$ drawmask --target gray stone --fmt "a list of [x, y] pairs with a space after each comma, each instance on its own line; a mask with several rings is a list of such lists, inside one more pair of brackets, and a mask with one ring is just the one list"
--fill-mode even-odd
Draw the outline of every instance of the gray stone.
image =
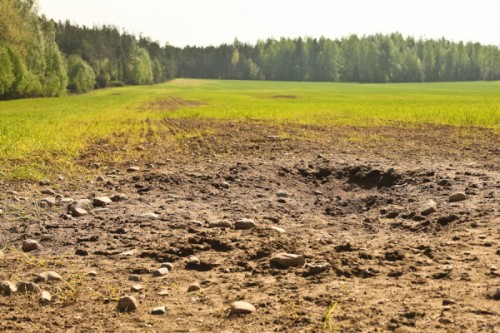
[[436, 212], [437, 205], [435, 201], [431, 199], [432, 200], [428, 200], [421, 208], [421, 214], [424, 215], [428, 215], [432, 213]]
[[32, 282], [28, 282], [22, 281], [17, 283], [17, 289], [19, 292], [26, 293], [40, 292], [40, 289], [38, 285]]
[[235, 229], [240, 230], [246, 230], [254, 228], [257, 226], [254, 220], [245, 218], [237, 221], [236, 221], [234, 225]]
[[41, 247], [38, 241], [32, 239], [28, 239], [23, 241], [21, 248], [24, 252], [30, 252], [38, 249]]
[[456, 192], [449, 196], [449, 202], [458, 202], [463, 201], [467, 199], [467, 195], [465, 193], [461, 192]]
[[231, 304], [230, 313], [231, 315], [248, 314], [255, 313], [256, 309], [253, 305], [247, 302], [242, 301], [238, 301]]
[[270, 259], [270, 262], [286, 268], [291, 267], [297, 267], [301, 266], [305, 264], [305, 260], [304, 256], [295, 254], [283, 253], [279, 253], [281, 254], [277, 254]]
[[226, 220], [217, 220], [219, 221], [209, 222], [208, 228], [232, 228], [232, 225], [230, 221]]
[[194, 283], [189, 286], [187, 291], [190, 292], [192, 292], [197, 291], [201, 289], [201, 287], [199, 283]]
[[117, 306], [117, 310], [120, 312], [129, 312], [133, 311], [137, 309], [137, 304], [138, 304], [135, 298], [136, 297], [126, 295], [126, 296], [120, 298], [118, 303]]
[[154, 315], [164, 315], [166, 312], [166, 307], [164, 306], [158, 306], [160, 307], [156, 307], [151, 310], [151, 314]]
[[160, 290], [158, 293], [157, 291], [157, 295], [162, 296], [167, 296], [171, 293], [166, 289], [164, 289]]
[[159, 277], [160, 276], [164, 276], [168, 274], [169, 272], [168, 268], [164, 267], [158, 269], [154, 271], [153, 272], [153, 276]]
[[72, 212], [72, 209], [77, 207], [86, 210], [90, 211], [93, 207], [92, 202], [88, 199], [81, 199], [71, 202], [68, 206], [68, 211]]
[[47, 271], [42, 273], [39, 273], [35, 280], [37, 282], [58, 281], [61, 281], [62, 279], [61, 275], [56, 272], [52, 271]]
[[96, 207], [104, 207], [111, 203], [112, 203], [112, 201], [109, 197], [105, 196], [100, 196], [102, 197], [97, 197], [93, 199], [93, 205]]
[[0, 281], [0, 294], [2, 294], [6, 296], [8, 296], [17, 291], [17, 287], [11, 282], [6, 280], [2, 281]]
[[51, 302], [52, 298], [51, 294], [47, 291], [42, 291], [40, 296], [39, 301], [42, 304], [47, 304]]

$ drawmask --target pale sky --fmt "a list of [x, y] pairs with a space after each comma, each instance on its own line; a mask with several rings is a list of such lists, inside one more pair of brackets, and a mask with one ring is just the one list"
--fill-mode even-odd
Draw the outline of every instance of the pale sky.
[[166, 43], [180, 47], [188, 45], [206, 46], [232, 42], [236, 38], [243, 42], [255, 43], [259, 39], [286, 37], [326, 37], [335, 39], [354, 34], [362, 35], [366, 34], [400, 32], [405, 36], [432, 38], [444, 37], [454, 41], [471, 41], [500, 46], [500, 0], [329, 0], [314, 0], [304, 1], [282, 0], [131, 0], [38, 0], [41, 13], [55, 20], [69, 20], [74, 23], [88, 26], [106, 24], [114, 25], [136, 35], [141, 33], [162, 44]]

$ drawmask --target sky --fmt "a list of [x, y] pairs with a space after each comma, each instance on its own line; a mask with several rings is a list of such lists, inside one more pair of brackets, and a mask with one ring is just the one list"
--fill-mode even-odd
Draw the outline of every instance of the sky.
[[253, 43], [260, 39], [287, 37], [324, 37], [338, 39], [352, 34], [365, 35], [380, 33], [386, 34], [398, 31], [405, 36], [422, 37], [427, 39], [444, 37], [453, 41], [476, 42], [500, 46], [500, 0], [329, 0], [310, 0], [306, 1], [282, 0], [101, 0], [38, 0], [39, 12], [54, 20], [69, 20], [73, 23], [89, 26], [106, 24], [116, 26], [136, 35], [141, 34], [161, 43], [181, 47], [188, 45], [204, 46], [232, 43], [236, 37], [239, 41]]

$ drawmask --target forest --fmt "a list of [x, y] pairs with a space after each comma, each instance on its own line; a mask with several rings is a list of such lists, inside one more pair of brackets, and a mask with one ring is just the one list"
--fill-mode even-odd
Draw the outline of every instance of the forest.
[[254, 45], [236, 40], [231, 44], [204, 47], [188, 46], [181, 48], [159, 43], [143, 36], [136, 36], [113, 26], [95, 26], [91, 28], [66, 22], [55, 22], [39, 15], [35, 0], [3, 0], [0, 4], [0, 99], [46, 96], [51, 97], [63, 95], [67, 92], [80, 93], [99, 88], [129, 85], [143, 85], [163, 82], [177, 77], [194, 78], [250, 80], [358, 82], [365, 83], [500, 80], [500, 50], [498, 46], [449, 41], [443, 38], [438, 40], [428, 40], [405, 37], [400, 34], [360, 36], [352, 35], [336, 40], [325, 38], [286, 38], [261, 40]]

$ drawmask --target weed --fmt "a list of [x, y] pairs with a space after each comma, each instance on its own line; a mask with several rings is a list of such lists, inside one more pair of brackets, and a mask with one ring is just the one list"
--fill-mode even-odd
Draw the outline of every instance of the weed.
[[328, 332], [333, 332], [333, 316], [332, 316], [336, 309], [338, 305], [338, 302], [336, 302], [331, 306], [329, 307], [325, 316], [324, 322], [323, 325], [323, 329], [324, 331], [328, 330]]

